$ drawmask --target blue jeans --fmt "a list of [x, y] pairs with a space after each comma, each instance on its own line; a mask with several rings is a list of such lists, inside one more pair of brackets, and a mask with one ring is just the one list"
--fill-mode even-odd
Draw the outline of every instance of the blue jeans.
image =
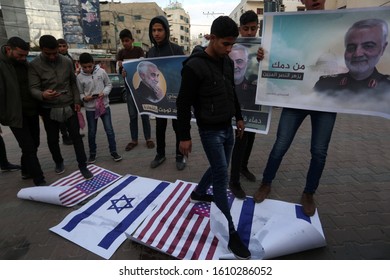
[[[130, 125], [130, 132], [132, 141], [137, 142], [138, 142], [138, 112], [132, 96], [130, 92], [127, 88], [127, 105], [130, 122], [129, 127]], [[141, 115], [141, 117], [143, 128], [144, 136], [145, 140], [150, 140], [151, 138], [151, 129], [149, 115]]]
[[277, 132], [277, 138], [275, 143], [269, 156], [267, 164], [263, 174], [263, 183], [271, 183], [274, 178], [284, 156], [291, 144], [299, 127], [307, 116], [310, 115], [311, 119], [312, 132], [311, 139], [311, 149], [310, 147], [311, 157], [310, 166], [307, 174], [304, 192], [314, 194], [318, 186], [325, 165], [329, 143], [336, 118], [336, 113], [284, 108], [282, 111]]
[[[95, 119], [95, 111], [86, 111], [86, 115], [88, 126], [88, 135], [89, 151], [91, 155], [96, 155], [96, 137], [97, 125], [98, 119]], [[116, 152], [116, 146], [115, 135], [112, 124], [111, 117], [110, 107], [106, 107], [106, 111], [105, 114], [101, 115], [100, 117], [103, 123], [104, 129], [106, 133], [109, 145], [110, 154], [111, 153]]]
[[200, 138], [205, 152], [209, 162], [210, 166], [204, 174], [201, 179], [195, 190], [195, 192], [201, 195], [206, 193], [208, 189], [212, 184], [213, 190], [214, 201], [217, 206], [226, 217], [229, 223], [230, 232], [234, 230], [234, 227], [227, 196], [228, 176], [228, 167], [234, 143], [233, 128], [228, 126], [226, 129], [218, 130], [209, 130], [199, 129]]

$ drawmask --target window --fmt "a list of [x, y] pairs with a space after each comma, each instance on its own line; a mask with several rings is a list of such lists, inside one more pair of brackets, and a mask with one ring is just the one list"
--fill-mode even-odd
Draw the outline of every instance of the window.
[[264, 9], [262, 8], [257, 8], [257, 14], [259, 15], [263, 15], [264, 13]]
[[101, 26], [109, 26], [110, 25], [109, 21], [101, 21]]
[[136, 34], [141, 34], [141, 30], [137, 29], [136, 32]]
[[135, 21], [136, 19], [138, 21], [142, 19], [142, 16], [140, 15], [135, 15], [133, 16]]
[[118, 16], [117, 18], [118, 22], [124, 22], [124, 16]]

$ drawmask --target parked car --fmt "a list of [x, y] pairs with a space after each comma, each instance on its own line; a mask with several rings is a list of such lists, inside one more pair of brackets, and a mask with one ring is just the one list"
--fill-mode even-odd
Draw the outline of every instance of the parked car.
[[119, 74], [110, 74], [112, 73], [108, 74], [108, 75], [111, 81], [113, 87], [109, 95], [109, 98], [110, 102], [122, 102], [126, 103], [127, 97], [127, 93], [126, 91], [124, 78]]

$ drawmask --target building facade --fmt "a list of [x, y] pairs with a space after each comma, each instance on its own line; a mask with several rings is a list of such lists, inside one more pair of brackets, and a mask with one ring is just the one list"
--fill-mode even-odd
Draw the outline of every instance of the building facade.
[[156, 16], [161, 15], [165, 16], [165, 12], [154, 2], [140, 3], [127, 3], [111, 2], [105, 1], [107, 2], [100, 2], [100, 10], [102, 29], [102, 43], [101, 48], [106, 49], [115, 54], [121, 47], [121, 43], [119, 37], [119, 32], [125, 28], [131, 30], [134, 40], [134, 45], [141, 46], [146, 52], [151, 46], [151, 42], [149, 38], [149, 24], [151, 19]]
[[183, 47], [184, 53], [189, 54], [191, 49], [190, 22], [190, 17], [188, 13], [183, 9], [182, 4], [176, 1], [177, 2], [170, 3], [164, 10], [166, 14], [170, 27], [171, 40]]

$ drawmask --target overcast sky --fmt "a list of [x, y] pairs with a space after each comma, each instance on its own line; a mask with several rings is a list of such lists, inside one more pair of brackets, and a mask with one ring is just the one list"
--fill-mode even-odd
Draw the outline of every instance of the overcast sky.
[[[155, 2], [163, 9], [171, 3], [178, 2], [182, 4], [183, 9], [190, 15], [191, 23], [191, 37], [196, 35], [200, 33], [205, 34], [209, 33], [211, 24], [214, 19], [219, 16], [223, 14], [228, 16], [233, 10], [241, 1], [239, 0], [182, 0], [178, 1], [160, 0], [155, 1], [145, 0], [132, 1], [128, 0], [121, 0], [122, 3], [141, 2]], [[215, 13], [215, 15], [207, 15], [207, 13]]]

